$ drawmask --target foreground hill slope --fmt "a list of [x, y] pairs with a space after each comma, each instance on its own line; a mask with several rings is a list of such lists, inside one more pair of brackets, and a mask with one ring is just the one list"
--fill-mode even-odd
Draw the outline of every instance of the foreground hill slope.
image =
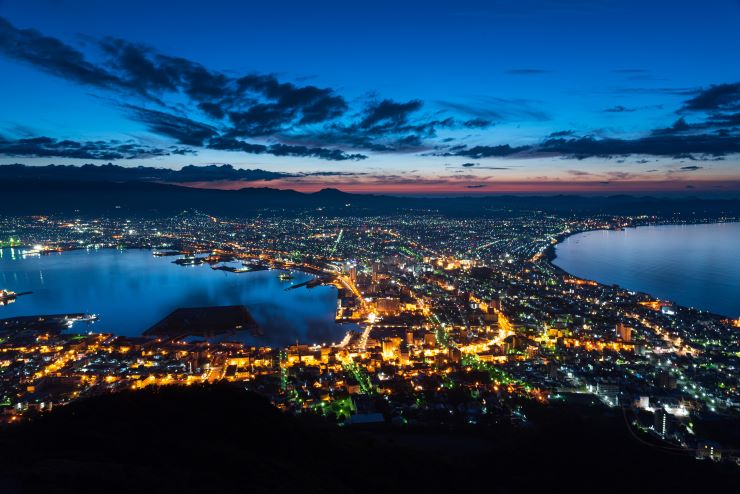
[[368, 430], [338, 428], [319, 419], [296, 418], [282, 414], [262, 398], [237, 387], [219, 385], [208, 387], [150, 389], [99, 397], [74, 403], [30, 422], [0, 432], [0, 493], [33, 492], [299, 492], [375, 493], [382, 492], [464, 492], [473, 489], [491, 492], [567, 491], [572, 492], [710, 492], [715, 491], [736, 492], [740, 482], [737, 469], [695, 460], [684, 454], [669, 454], [639, 442], [627, 431], [621, 414], [605, 415], [601, 409], [535, 407], [527, 412], [531, 423], [525, 427], [502, 426], [495, 430], [412, 430], [381, 427]]

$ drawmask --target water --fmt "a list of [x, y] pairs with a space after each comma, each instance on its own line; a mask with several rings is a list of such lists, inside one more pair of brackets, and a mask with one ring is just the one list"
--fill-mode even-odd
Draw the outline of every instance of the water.
[[732, 317], [740, 317], [740, 223], [652, 226], [616, 231], [591, 231], [571, 236], [556, 247], [555, 265], [576, 276], [597, 281], [606, 284], [616, 284], [628, 289], [648, 293], [656, 297], [673, 301], [679, 304]]
[[[0, 253], [0, 287], [18, 292], [33, 291], [31, 295], [19, 296], [14, 303], [0, 307], [0, 318], [28, 315], [83, 312], [98, 314], [99, 320], [90, 327], [81, 325], [78, 329], [132, 336], [141, 334], [176, 308], [221, 305], [245, 305], [263, 329], [266, 336], [251, 341], [249, 336], [240, 334], [240, 339], [261, 345], [280, 346], [295, 343], [296, 339], [303, 343], [328, 343], [340, 341], [348, 328], [335, 323], [334, 317], [337, 304], [337, 292], [334, 287], [324, 286], [284, 291], [291, 283], [278, 280], [278, 271], [260, 271], [245, 273], [233, 273], [211, 269], [209, 265], [179, 266], [171, 263], [177, 257], [154, 257], [148, 250], [125, 250], [106, 249], [95, 251], [79, 250], [22, 259], [19, 249], [2, 249]], [[309, 280], [311, 275], [294, 271], [292, 283], [296, 284]]]

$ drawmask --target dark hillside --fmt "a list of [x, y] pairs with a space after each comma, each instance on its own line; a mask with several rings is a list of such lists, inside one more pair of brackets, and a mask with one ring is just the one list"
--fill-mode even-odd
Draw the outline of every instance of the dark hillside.
[[535, 408], [528, 411], [531, 425], [524, 427], [502, 426], [496, 430], [414, 430], [385, 428], [366, 430], [340, 428], [317, 419], [284, 416], [262, 398], [237, 387], [219, 385], [208, 387], [173, 387], [110, 395], [81, 401], [0, 433], [0, 490], [4, 493], [27, 492], [335, 492], [339, 493], [420, 492], [555, 492], [736, 492], [740, 484], [740, 470], [695, 460], [683, 454], [669, 454], [636, 441], [627, 431], [622, 416], [571, 407]]

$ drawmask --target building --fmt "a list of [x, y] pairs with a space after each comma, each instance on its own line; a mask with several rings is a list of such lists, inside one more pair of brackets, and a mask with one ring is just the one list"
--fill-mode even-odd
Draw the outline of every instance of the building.
[[632, 342], [632, 336], [633, 328], [630, 327], [621, 322], [619, 322], [616, 327], [617, 336], [624, 342]]
[[676, 422], [673, 416], [664, 409], [660, 408], [655, 411], [654, 416], [654, 428], [656, 432], [660, 435], [664, 437], [672, 433], [675, 429]]
[[376, 308], [379, 313], [384, 314], [397, 314], [400, 310], [400, 300], [395, 297], [385, 297], [376, 299]]
[[702, 441], [697, 445], [696, 458], [699, 459], [709, 459], [715, 461], [722, 461], [722, 452], [721, 448], [719, 444], [713, 441]]

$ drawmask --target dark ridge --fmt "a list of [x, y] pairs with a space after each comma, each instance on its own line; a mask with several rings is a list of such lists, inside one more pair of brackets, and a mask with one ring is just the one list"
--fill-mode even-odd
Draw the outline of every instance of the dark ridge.
[[684, 453], [667, 452], [636, 439], [627, 429], [621, 412], [592, 407], [571, 405], [524, 405], [530, 424], [522, 428], [506, 423], [491, 429], [393, 428], [389, 426], [367, 429], [341, 428], [317, 418], [285, 416], [261, 397], [236, 386], [220, 384], [211, 386], [151, 388], [82, 400], [31, 421], [0, 431], [0, 491], [9, 494], [25, 492], [81, 493], [86, 492], [247, 492], [260, 493], [295, 492], [351, 493], [440, 492], [736, 492], [740, 485], [738, 471], [734, 467], [695, 460]]
[[400, 212], [435, 211], [443, 214], [472, 216], [502, 214], [511, 211], [538, 211], [562, 214], [578, 213], [589, 214], [657, 215], [683, 214], [707, 217], [740, 216], [740, 199], [705, 199], [693, 197], [658, 198], [623, 195], [600, 197], [566, 195], [544, 196], [500, 196], [437, 198], [404, 197], [345, 193], [335, 189], [326, 189], [310, 194], [270, 188], [247, 188], [239, 190], [224, 190], [193, 188], [150, 182], [114, 182], [19, 180], [0, 180], [0, 214], [15, 215], [53, 214], [126, 215], [172, 215], [192, 208], [214, 215], [247, 216], [267, 210], [289, 214], [321, 208], [325, 214], [391, 214]]

